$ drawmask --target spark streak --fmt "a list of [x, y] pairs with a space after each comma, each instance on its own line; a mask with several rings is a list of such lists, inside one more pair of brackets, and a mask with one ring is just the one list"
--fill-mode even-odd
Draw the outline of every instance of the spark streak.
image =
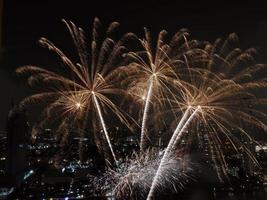
[[149, 109], [151, 102], [149, 101], [151, 101], [153, 86], [154, 79], [152, 76], [150, 82], [148, 92], [145, 98], [145, 104], [143, 116], [142, 120], [141, 133], [140, 147], [140, 151], [143, 152], [144, 150], [145, 142], [144, 138], [146, 134], [146, 126], [147, 120]]
[[[172, 138], [175, 138], [174, 142], [172, 141], [174, 143], [171, 143], [171, 149], [172, 151], [180, 140], [182, 136], [182, 135], [184, 132], [188, 127], [188, 126], [193, 119], [197, 113], [198, 112], [202, 109], [201, 108], [199, 105], [189, 117], [185, 123], [183, 121], [182, 123], [184, 124], [182, 128], [179, 130], [180, 129], [176, 129], [174, 133], [173, 132], [174, 137]], [[179, 123], [177, 127], [178, 128], [178, 127], [180, 123]]]
[[93, 99], [96, 106], [96, 107], [98, 114], [101, 124], [102, 127], [107, 141], [111, 152], [114, 160], [117, 165], [117, 160], [112, 146], [108, 133], [106, 127], [102, 114], [100, 106], [98, 101], [94, 92], [92, 92]]

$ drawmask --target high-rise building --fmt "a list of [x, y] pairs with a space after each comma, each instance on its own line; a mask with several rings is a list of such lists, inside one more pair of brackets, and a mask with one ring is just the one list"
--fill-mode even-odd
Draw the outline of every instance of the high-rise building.
[[9, 197], [16, 189], [16, 188], [20, 187], [23, 181], [33, 174], [33, 171], [27, 168], [26, 152], [28, 140], [29, 128], [26, 112], [24, 109], [19, 106], [13, 106], [9, 113], [7, 121], [7, 132], [6, 130], [7, 139], [5, 147], [6, 151], [5, 157], [6, 163], [6, 168], [5, 173], [0, 176], [0, 199], [10, 198]]
[[7, 125], [7, 174], [10, 178], [11, 176], [12, 181], [15, 186], [18, 186], [23, 179], [25, 171], [27, 167], [26, 158], [26, 153], [27, 143], [29, 136], [29, 126], [27, 117], [25, 109], [20, 107], [21, 106], [14, 106], [10, 111], [8, 116]]

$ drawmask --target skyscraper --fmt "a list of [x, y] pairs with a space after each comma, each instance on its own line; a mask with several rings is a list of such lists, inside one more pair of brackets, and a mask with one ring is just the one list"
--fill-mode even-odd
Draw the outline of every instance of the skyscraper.
[[8, 116], [7, 125], [7, 173], [9, 177], [11, 177], [12, 181], [15, 186], [19, 186], [20, 183], [23, 178], [26, 168], [26, 148], [27, 140], [29, 133], [29, 128], [28, 121], [25, 109], [19, 106], [14, 106], [10, 111]]

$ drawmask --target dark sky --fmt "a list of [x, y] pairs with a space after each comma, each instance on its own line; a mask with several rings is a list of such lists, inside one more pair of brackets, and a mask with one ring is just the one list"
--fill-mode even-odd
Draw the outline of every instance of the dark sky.
[[92, 25], [93, 18], [97, 16], [105, 24], [115, 20], [120, 22], [122, 31], [130, 31], [142, 36], [144, 26], [148, 27], [155, 35], [160, 29], [165, 29], [171, 33], [183, 27], [190, 29], [193, 38], [212, 41], [218, 37], [226, 37], [230, 32], [235, 32], [239, 35], [241, 47], [257, 47], [259, 50], [259, 61], [267, 61], [267, 6], [256, 1], [243, 2], [225, 1], [215, 1], [211, 3], [200, 1], [158, 1], [154, 0], [154, 4], [146, 0], [139, 1], [85, 0], [81, 1], [77, 0], [68, 0], [63, 1], [55, 0], [41, 0], [37, 1], [21, 0], [4, 0], [4, 5], [2, 22], [2, 57], [0, 67], [0, 85], [1, 89], [0, 108], [0, 130], [5, 129], [5, 121], [12, 97], [17, 102], [31, 92], [14, 76], [14, 69], [19, 66], [27, 64], [32, 64], [42, 66], [55, 65], [55, 58], [49, 54], [47, 50], [42, 48], [38, 45], [37, 41], [41, 36], [45, 36], [57, 44], [65, 50], [71, 43], [69, 36], [61, 20], [63, 18], [73, 21], [84, 29], [89, 33]]

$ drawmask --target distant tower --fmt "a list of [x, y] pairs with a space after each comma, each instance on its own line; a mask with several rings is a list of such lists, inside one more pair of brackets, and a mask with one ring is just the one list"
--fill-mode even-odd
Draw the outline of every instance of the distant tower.
[[27, 166], [26, 165], [26, 145], [28, 140], [29, 134], [29, 128], [28, 121], [25, 109], [22, 108], [18, 106], [14, 106], [10, 111], [8, 116], [7, 125], [7, 172], [8, 176], [12, 177], [12, 182], [15, 181], [15, 185], [18, 186], [25, 171]]

